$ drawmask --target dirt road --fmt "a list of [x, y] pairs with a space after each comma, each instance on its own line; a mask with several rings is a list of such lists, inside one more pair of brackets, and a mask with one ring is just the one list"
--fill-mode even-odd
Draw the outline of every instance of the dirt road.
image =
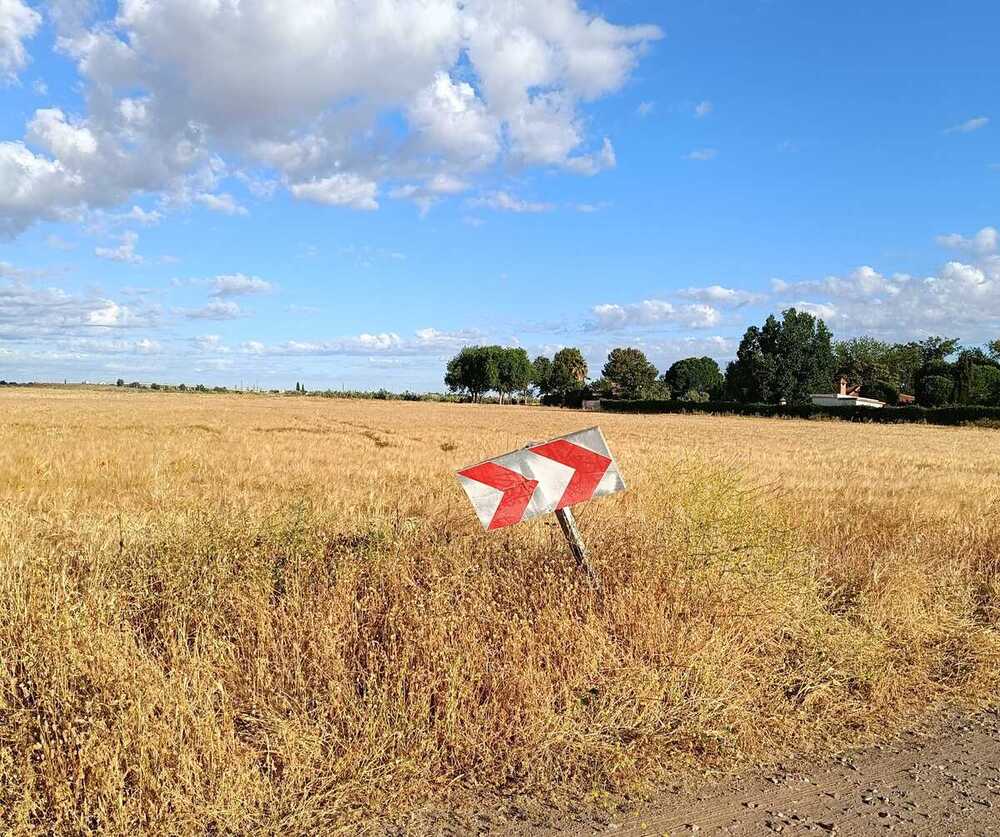
[[810, 834], [861, 835], [1000, 835], [1000, 714], [986, 713], [974, 717], [950, 716], [938, 720], [929, 730], [909, 734], [889, 744], [817, 763], [789, 764], [758, 777], [729, 781], [687, 794], [674, 794], [640, 811], [599, 821], [592, 819], [567, 820], [548, 828], [511, 829], [508, 833], [533, 836], [611, 834], [623, 837], [646, 835], [787, 835]]

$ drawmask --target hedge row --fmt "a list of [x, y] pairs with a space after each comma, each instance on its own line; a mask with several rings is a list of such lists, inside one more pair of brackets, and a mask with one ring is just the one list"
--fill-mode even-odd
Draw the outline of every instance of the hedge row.
[[887, 423], [926, 423], [940, 425], [958, 425], [977, 422], [1000, 422], [1000, 407], [978, 406], [968, 405], [931, 408], [915, 406], [873, 408], [853, 406], [838, 407], [814, 405], [745, 404], [738, 402], [690, 402], [671, 400], [601, 400], [601, 407], [603, 411], [652, 414], [675, 413], [706, 413], [710, 414], [805, 418], [828, 417], [851, 421]]

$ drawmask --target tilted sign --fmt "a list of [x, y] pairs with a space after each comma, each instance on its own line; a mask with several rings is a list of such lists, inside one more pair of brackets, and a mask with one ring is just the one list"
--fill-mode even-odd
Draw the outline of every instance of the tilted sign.
[[626, 490], [617, 466], [600, 429], [593, 427], [540, 444], [530, 446], [461, 470], [458, 477], [485, 529], [492, 530], [515, 524], [540, 515], [558, 511], [592, 498]]

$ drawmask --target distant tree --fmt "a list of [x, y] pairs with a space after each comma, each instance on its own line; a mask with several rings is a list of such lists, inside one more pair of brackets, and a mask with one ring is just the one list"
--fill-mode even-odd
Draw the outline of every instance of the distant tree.
[[123, 387], [125, 386], [125, 382], [123, 378], [118, 378], [116, 382], [116, 386], [119, 387]]
[[444, 383], [454, 392], [468, 393], [473, 401], [479, 401], [484, 393], [497, 389], [500, 346], [473, 346], [464, 348], [448, 362]]
[[1000, 367], [993, 365], [977, 365], [974, 370], [971, 390], [968, 403], [992, 406], [1000, 406]]
[[496, 357], [497, 375], [496, 387], [502, 404], [505, 395], [509, 397], [512, 393], [524, 391], [530, 387], [534, 369], [526, 351], [522, 348], [493, 347], [498, 349]]
[[577, 394], [581, 392], [586, 383], [588, 371], [587, 364], [578, 348], [567, 347], [559, 350], [554, 356], [550, 381], [551, 387], [551, 393], [560, 396], [564, 402], [568, 396]]
[[[958, 338], [944, 338], [935, 335], [922, 341], [906, 344], [905, 348], [913, 355], [919, 358], [919, 365], [913, 374], [914, 391], [920, 404], [927, 406], [941, 406], [952, 402], [958, 397], [965, 397], [969, 381], [967, 368], [965, 373], [966, 379], [964, 386], [960, 386], [959, 379], [962, 373], [959, 364], [947, 360], [958, 350], [959, 342]], [[950, 381], [950, 388], [946, 388], [941, 381], [926, 383], [927, 378], [944, 379]]]
[[921, 379], [920, 390], [918, 394], [920, 402], [923, 406], [934, 407], [945, 406], [951, 402], [955, 387], [953, 378], [940, 375], [927, 375]]
[[628, 347], [612, 349], [602, 370], [603, 380], [607, 382], [613, 397], [628, 399], [645, 398], [652, 389], [657, 377], [657, 370], [642, 351], [635, 348]]
[[[724, 383], [724, 378], [716, 360], [706, 357], [691, 357], [676, 361], [662, 376], [662, 383], [669, 388], [674, 397], [678, 397], [684, 400], [709, 400], [721, 396]], [[704, 399], [698, 399], [687, 397], [691, 392], [706, 396]]]
[[891, 357], [893, 349], [891, 345], [871, 337], [863, 336], [844, 341], [838, 341], [835, 345], [837, 367], [836, 374], [846, 376], [852, 383], [859, 384], [863, 387], [873, 385], [877, 382], [890, 380]]
[[771, 314], [760, 329], [754, 326], [747, 329], [737, 352], [737, 359], [727, 367], [726, 388], [731, 396], [743, 401], [773, 403], [784, 400], [790, 403], [807, 403], [811, 393], [830, 390], [836, 367], [831, 334], [823, 321], [806, 312], [790, 308], [783, 312], [781, 321]]
[[541, 396], [545, 396], [549, 394], [551, 387], [552, 365], [552, 361], [547, 357], [539, 355], [532, 363], [532, 384], [538, 391]]

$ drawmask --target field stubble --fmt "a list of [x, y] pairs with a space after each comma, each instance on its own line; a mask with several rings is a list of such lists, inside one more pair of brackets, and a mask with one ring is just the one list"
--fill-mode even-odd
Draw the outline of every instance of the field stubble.
[[484, 535], [452, 474], [458, 467], [586, 424], [582, 414], [534, 408], [171, 394], [8, 390], [0, 394], [0, 824], [14, 833], [352, 832], [414, 822], [421, 812], [479, 796], [559, 802], [639, 792], [672, 775], [721, 770], [885, 736], [936, 702], [995, 705], [1000, 691], [1000, 448], [995, 431], [693, 416], [599, 416], [631, 490], [578, 508], [577, 516], [606, 587], [595, 595], [573, 564], [553, 518]]

